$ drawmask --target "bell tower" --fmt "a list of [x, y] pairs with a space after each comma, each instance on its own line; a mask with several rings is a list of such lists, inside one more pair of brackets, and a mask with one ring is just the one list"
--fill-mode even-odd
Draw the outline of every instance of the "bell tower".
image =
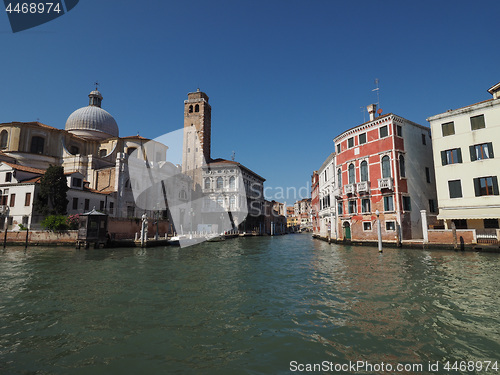
[[208, 96], [198, 88], [197, 91], [188, 93], [188, 99], [184, 101], [184, 130], [182, 172], [191, 177], [193, 181], [195, 189], [197, 184], [201, 186], [201, 167], [211, 161], [210, 153], [211, 145], [211, 108]]

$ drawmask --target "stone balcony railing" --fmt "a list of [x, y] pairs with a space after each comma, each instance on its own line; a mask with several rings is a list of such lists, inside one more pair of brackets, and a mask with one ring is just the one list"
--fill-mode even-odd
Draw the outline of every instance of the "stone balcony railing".
[[392, 190], [393, 188], [393, 182], [392, 177], [387, 177], [389, 178], [384, 178], [378, 179], [378, 185], [379, 189], [387, 189]]
[[348, 184], [344, 186], [345, 195], [346, 194], [355, 194], [356, 192], [356, 184]]
[[367, 181], [357, 182], [357, 192], [360, 193], [368, 193], [370, 189], [370, 183]]

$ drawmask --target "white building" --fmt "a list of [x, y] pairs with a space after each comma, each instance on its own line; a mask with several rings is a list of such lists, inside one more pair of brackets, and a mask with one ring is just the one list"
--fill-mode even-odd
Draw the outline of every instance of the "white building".
[[439, 212], [438, 219], [444, 220], [446, 227], [450, 229], [452, 221], [460, 229], [476, 229], [499, 228], [500, 208], [500, 199], [498, 183], [498, 177], [500, 173], [500, 158], [495, 154], [500, 154], [500, 82], [487, 90], [494, 98], [454, 110], [449, 111], [428, 118], [432, 131], [433, 155], [435, 166]]
[[326, 238], [337, 238], [336, 229], [337, 227], [336, 222], [337, 222], [335, 210], [336, 200], [334, 194], [334, 189], [336, 188], [335, 179], [335, 153], [331, 153], [324, 162], [318, 171], [319, 183], [319, 202], [320, 206], [319, 215], [319, 236]]

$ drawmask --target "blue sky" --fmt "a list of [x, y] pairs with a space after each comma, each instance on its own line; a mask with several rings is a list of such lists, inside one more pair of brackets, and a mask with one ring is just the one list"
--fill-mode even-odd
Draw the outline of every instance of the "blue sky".
[[[138, 134], [152, 138], [183, 127], [183, 100], [198, 87], [209, 95], [212, 108], [212, 156], [230, 159], [233, 150], [238, 161], [266, 178], [269, 193], [292, 187], [297, 189], [310, 183], [310, 176], [333, 150], [332, 139], [343, 131], [364, 121], [362, 107], [377, 101], [373, 79], [380, 79], [380, 103], [384, 113], [392, 112], [423, 125], [428, 125], [425, 118], [439, 113], [490, 98], [486, 90], [500, 80], [500, 52], [497, 28], [500, 1], [337, 1], [311, 0], [223, 1], [82, 0], [71, 12], [46, 24], [15, 34], [11, 32], [6, 13], [0, 14], [1, 65], [3, 70], [0, 88], [0, 122], [39, 121], [63, 129], [67, 117], [76, 109], [88, 104], [88, 95], [97, 79], [104, 98], [102, 106], [116, 118], [122, 136]], [[278, 199], [292, 204], [294, 196]]]

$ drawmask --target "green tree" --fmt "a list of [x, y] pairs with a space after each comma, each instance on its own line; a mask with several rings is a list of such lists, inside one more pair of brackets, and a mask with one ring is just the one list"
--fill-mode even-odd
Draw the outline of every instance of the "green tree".
[[68, 189], [67, 180], [64, 174], [64, 168], [60, 166], [55, 166], [51, 165], [46, 171], [41, 180], [39, 193], [34, 203], [35, 210], [44, 215], [65, 215], [67, 212], [67, 207], [68, 203], [67, 194]]

